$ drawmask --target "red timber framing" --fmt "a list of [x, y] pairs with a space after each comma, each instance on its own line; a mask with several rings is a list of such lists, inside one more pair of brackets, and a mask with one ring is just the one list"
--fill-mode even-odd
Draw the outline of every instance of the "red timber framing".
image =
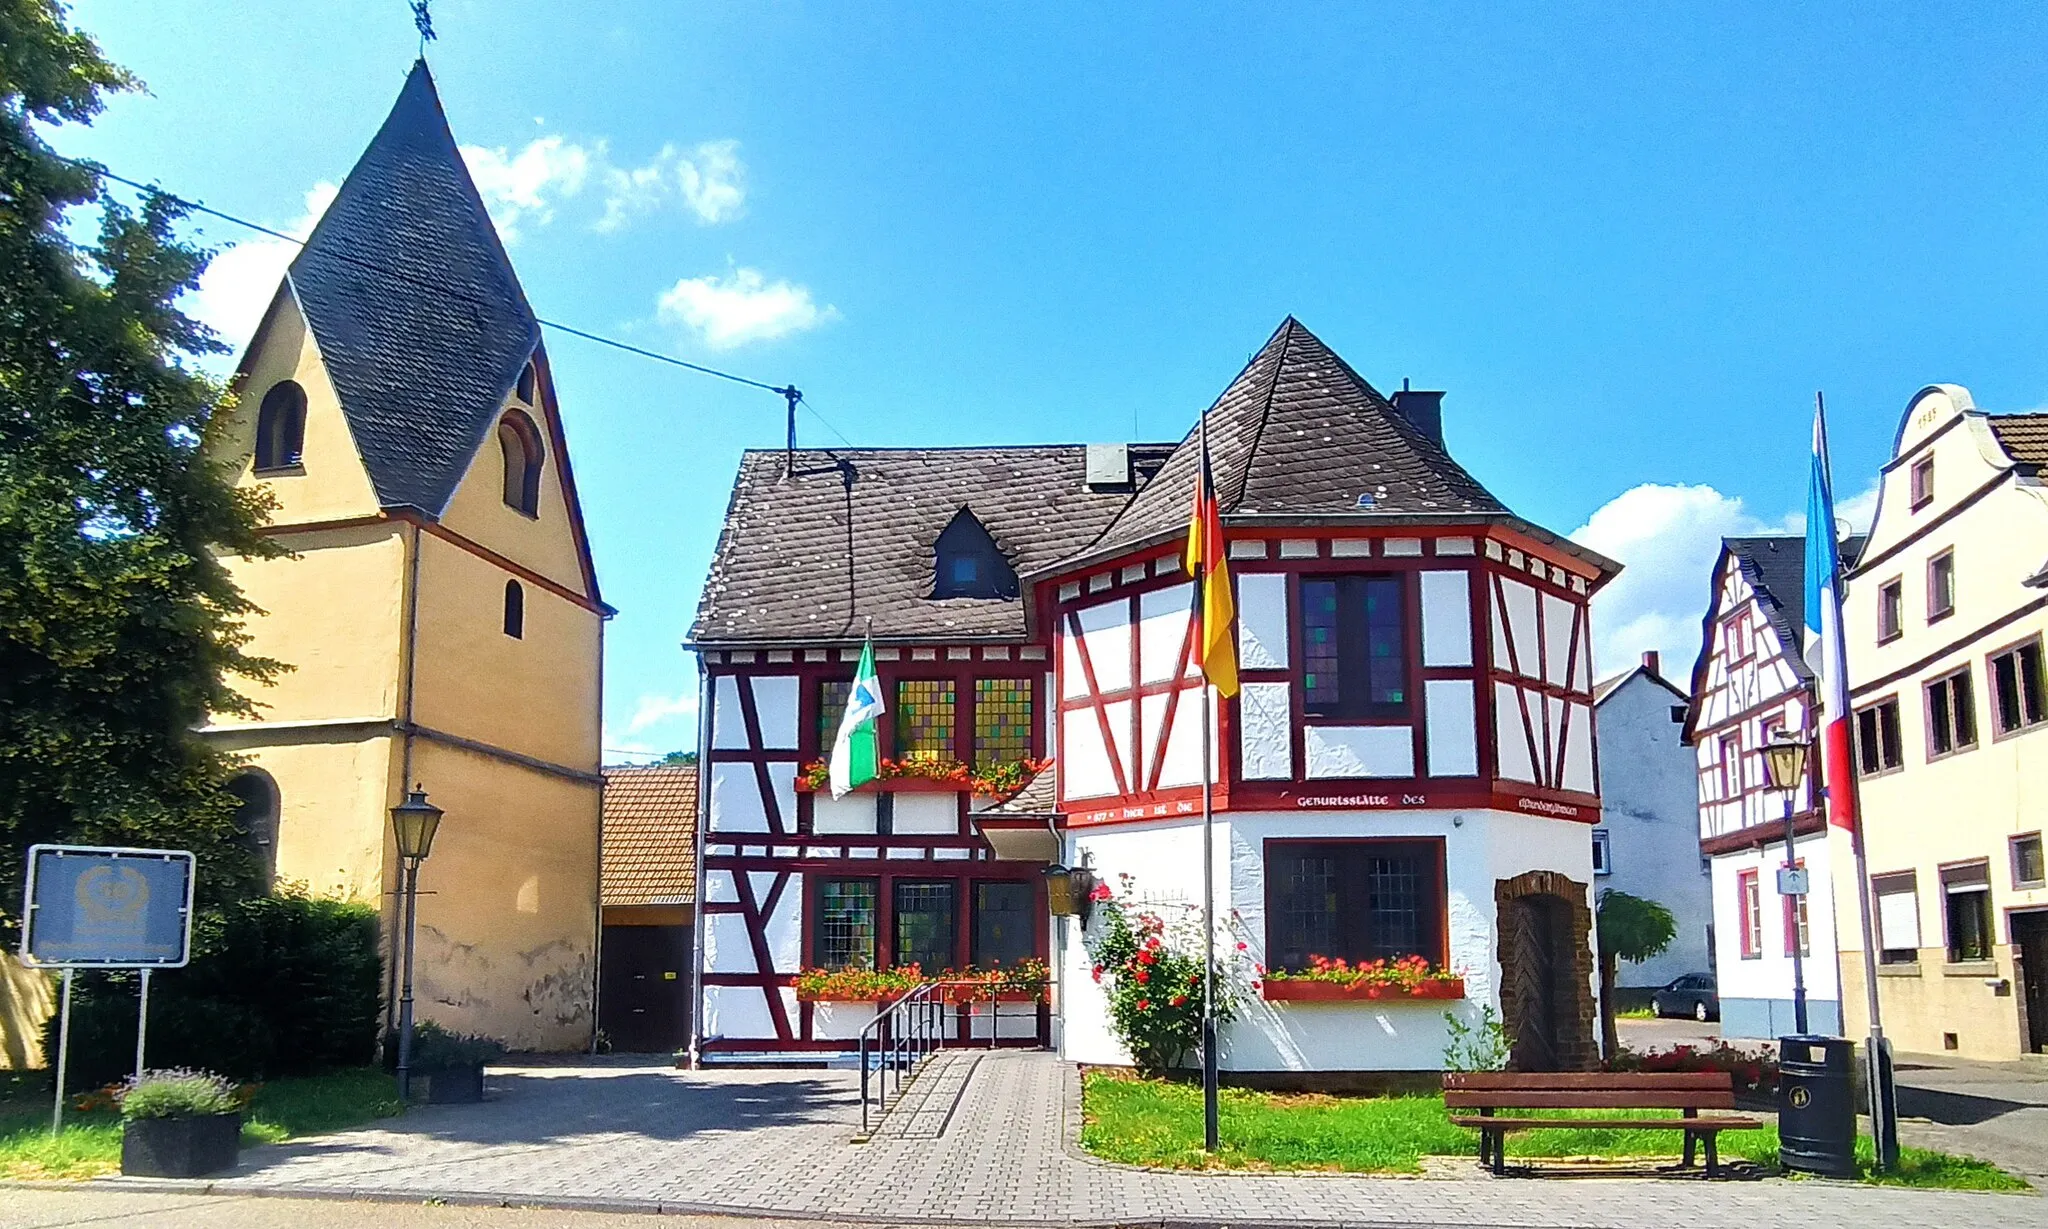
[[[1765, 612], [1737, 554], [1724, 547], [1717, 565], [1713, 605], [1703, 622], [1706, 637], [1693, 680], [1694, 693], [1688, 712], [1687, 737], [1696, 749], [1702, 854], [1712, 856], [1765, 846], [1783, 839], [1782, 800], [1768, 785], [1760, 754], [1773, 729], [1807, 738], [1814, 704], [1811, 684], [1802, 677]], [[1794, 821], [1801, 836], [1824, 830], [1824, 818], [1801, 797]], [[1730, 791], [1723, 744], [1737, 747], [1737, 789]], [[1810, 756], [1807, 780], [1812, 781], [1819, 764]], [[1796, 706], [1796, 722], [1787, 718]]]
[[[1246, 779], [1241, 765], [1238, 701], [1218, 701], [1216, 712], [1219, 761], [1213, 799], [1218, 810], [1491, 808], [1596, 823], [1600, 813], [1597, 792], [1567, 789], [1548, 749], [1564, 745], [1540, 696], [1562, 701], [1567, 722], [1578, 705], [1589, 728], [1568, 732], [1591, 742], [1591, 679], [1583, 668], [1588, 599], [1599, 583], [1583, 562], [1510, 530], [1486, 526], [1399, 527], [1382, 530], [1289, 528], [1228, 531], [1231, 543], [1263, 542], [1265, 557], [1232, 557], [1233, 575], [1287, 575], [1289, 656], [1285, 669], [1241, 668], [1244, 682], [1288, 682], [1293, 780]], [[1187, 583], [1176, 553], [1152, 552], [1111, 559], [1072, 576], [1047, 578], [1040, 586], [1043, 625], [1058, 628], [1053, 657], [1061, 672], [1080, 667], [1084, 694], [1070, 697], [1071, 680], [1059, 678], [1059, 715], [1091, 710], [1110, 762], [1117, 795], [1063, 800], [1061, 808], [1073, 828], [1199, 814], [1200, 787], [1159, 788], [1171, 716], [1161, 722], [1151, 746], [1143, 746], [1142, 698], [1165, 694], [1170, 713], [1202, 701], [1198, 676], [1144, 683], [1138, 656], [1140, 598]], [[1398, 576], [1402, 581], [1410, 711], [1407, 716], [1341, 720], [1310, 717], [1303, 712], [1306, 667], [1299, 586], [1304, 578], [1353, 574]], [[1491, 661], [1494, 589], [1508, 577], [1569, 603], [1574, 623], [1568, 637], [1574, 669], [1566, 684], [1521, 676], [1514, 662]], [[1410, 726], [1417, 774], [1414, 778], [1307, 779], [1305, 731], [1312, 726]], [[1472, 682], [1477, 772], [1468, 776], [1427, 777], [1429, 742], [1423, 705], [1427, 682]], [[1461, 668], [1423, 665], [1421, 575], [1425, 571], [1467, 572], [1472, 664]], [[1080, 631], [1080, 611], [1125, 601], [1132, 667], [1130, 685], [1105, 691]], [[1534, 782], [1501, 780], [1495, 746], [1493, 686], [1512, 683], [1528, 718], [1516, 735], [1525, 739], [1540, 778]], [[1130, 739], [1144, 773], [1136, 783], [1112, 730], [1112, 706], [1129, 700]], [[1334, 556], [1330, 541], [1372, 539], [1370, 556]], [[1312, 538], [1322, 543], [1315, 557], [1283, 557], [1280, 544]], [[1421, 554], [1386, 555], [1386, 540], [1420, 538]], [[1435, 542], [1464, 539], [1470, 551], [1437, 555]], [[1538, 597], [1537, 635], [1544, 632], [1545, 603]], [[1589, 746], [1596, 783], [1598, 746]]]
[[[823, 684], [851, 681], [859, 650], [836, 646], [828, 649], [742, 650], [705, 648], [706, 805], [720, 770], [745, 769], [766, 828], [733, 828], [708, 819], [701, 859], [703, 885], [700, 909], [710, 927], [714, 917], [739, 917], [752, 971], [715, 971], [708, 960], [700, 977], [705, 989], [756, 989], [762, 996], [773, 1036], [707, 1037], [701, 1048], [708, 1053], [844, 1051], [852, 1040], [816, 1036], [814, 1004], [789, 1002], [796, 971], [815, 964], [817, 886], [823, 879], [868, 879], [878, 884], [875, 925], [877, 964], [887, 967], [893, 954], [895, 884], [906, 881], [953, 883], [957, 960], [963, 968], [971, 955], [977, 885], [995, 882], [1028, 884], [1033, 892], [1034, 955], [1050, 957], [1041, 864], [999, 861], [971, 824], [970, 795], [927, 780], [883, 781], [859, 792], [871, 795], [952, 795], [957, 809], [953, 832], [815, 832], [817, 797], [803, 789], [778, 788], [776, 778], [830, 755], [830, 733], [824, 730]], [[912, 680], [951, 680], [955, 688], [954, 757], [966, 763], [973, 755], [975, 679], [1015, 679], [1029, 683], [1032, 759], [1046, 758], [1045, 711], [1050, 664], [1043, 648], [1032, 646], [878, 645], [876, 666], [891, 708], [878, 727], [883, 754], [892, 758], [897, 682]], [[794, 679], [794, 738], [765, 729], [760, 681]], [[797, 917], [801, 956], [791, 969], [787, 939], [782, 942], [783, 967], [777, 968], [771, 936], [779, 915]], [[717, 726], [736, 717], [742, 733], [721, 735]], [[720, 710], [721, 680], [730, 687], [729, 702]]]

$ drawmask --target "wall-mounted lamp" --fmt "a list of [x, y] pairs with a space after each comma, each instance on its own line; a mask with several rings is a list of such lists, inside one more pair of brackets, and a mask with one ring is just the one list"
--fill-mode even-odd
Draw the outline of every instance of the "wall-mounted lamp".
[[1094, 872], [1085, 866], [1071, 868], [1054, 862], [1042, 872], [1045, 879], [1049, 912], [1056, 917], [1079, 917], [1084, 928], [1092, 911], [1092, 898], [1097, 881]]

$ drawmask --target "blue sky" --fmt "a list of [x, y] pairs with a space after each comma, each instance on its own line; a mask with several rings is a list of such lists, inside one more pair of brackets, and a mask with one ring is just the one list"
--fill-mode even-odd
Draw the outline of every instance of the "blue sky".
[[[1690, 658], [1718, 535], [1798, 522], [1812, 393], [1828, 392], [1842, 498], [1867, 488], [1910, 394], [1934, 380], [1964, 383], [1993, 412], [2048, 403], [2048, 88], [2040, 6], [1586, 6], [605, 4], [439, 0], [429, 62], [540, 314], [772, 382], [795, 381], [839, 433], [864, 446], [1176, 437], [1290, 311], [1380, 385], [1442, 388], [1452, 451], [1518, 513], [1615, 554], [1631, 567], [1602, 600], [1602, 668], [1620, 668], [1646, 647]], [[346, 172], [393, 100], [417, 46], [402, 0], [247, 5], [215, 0], [89, 0], [73, 15], [151, 87], [57, 144], [231, 212], [294, 228]], [[549, 343], [605, 597], [621, 610], [608, 635], [607, 758], [693, 745], [693, 668], [680, 651], [741, 448], [781, 443], [780, 399], [555, 335]], [[196, 306], [231, 332], [254, 318], [289, 253], [210, 223], [208, 241], [231, 245]], [[838, 439], [806, 416], [806, 443]]]

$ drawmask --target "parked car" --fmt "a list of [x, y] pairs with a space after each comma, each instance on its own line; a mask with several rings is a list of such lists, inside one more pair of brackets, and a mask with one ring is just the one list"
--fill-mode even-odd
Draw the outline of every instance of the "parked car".
[[1701, 1022], [1720, 1019], [1720, 1010], [1715, 976], [1708, 973], [1695, 973], [1681, 976], [1654, 992], [1651, 997], [1652, 1010], [1658, 1017], [1689, 1016]]

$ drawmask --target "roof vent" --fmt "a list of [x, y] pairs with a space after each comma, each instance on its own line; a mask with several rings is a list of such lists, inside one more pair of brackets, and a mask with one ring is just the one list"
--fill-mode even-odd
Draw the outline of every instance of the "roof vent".
[[1085, 446], [1085, 484], [1092, 489], [1128, 487], [1132, 481], [1129, 445], [1120, 443], [1107, 444], [1089, 444]]
[[1403, 386], [1391, 399], [1394, 409], [1408, 422], [1441, 449], [1445, 447], [1442, 425], [1441, 402], [1445, 392], [1413, 390], [1408, 387], [1408, 381], [1404, 378]]

